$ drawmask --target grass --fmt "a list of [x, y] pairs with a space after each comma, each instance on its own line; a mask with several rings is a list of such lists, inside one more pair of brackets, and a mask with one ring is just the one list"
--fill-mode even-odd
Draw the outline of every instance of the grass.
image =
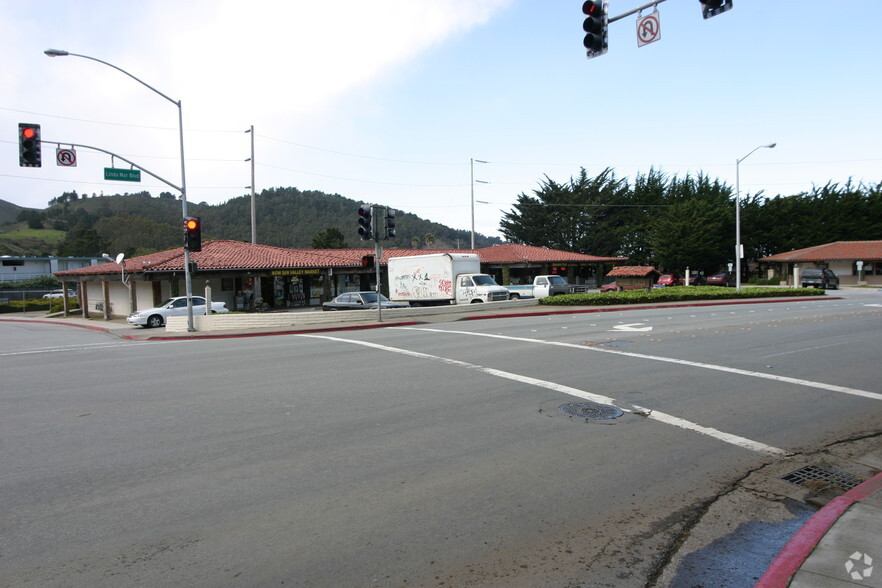
[[0, 239], [20, 240], [25, 239], [38, 239], [50, 242], [61, 242], [67, 233], [64, 231], [49, 229], [32, 229], [25, 226], [14, 228], [8, 231], [0, 232]]

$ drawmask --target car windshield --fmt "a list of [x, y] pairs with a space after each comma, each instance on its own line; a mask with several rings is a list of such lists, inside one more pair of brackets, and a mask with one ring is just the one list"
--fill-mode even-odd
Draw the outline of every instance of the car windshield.
[[566, 281], [560, 276], [555, 275], [551, 275], [548, 279], [551, 284], [562, 285], [566, 284]]
[[802, 270], [802, 275], [805, 277], [820, 277], [822, 273], [821, 269], [810, 268]]
[[497, 285], [495, 281], [491, 276], [487, 275], [477, 275], [473, 276], [474, 285], [481, 286], [493, 286]]

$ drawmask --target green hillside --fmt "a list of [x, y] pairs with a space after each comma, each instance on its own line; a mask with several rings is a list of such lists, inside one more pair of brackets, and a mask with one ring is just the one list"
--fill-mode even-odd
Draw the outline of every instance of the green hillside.
[[[10, 213], [0, 227], [0, 255], [40, 255], [85, 256], [124, 252], [128, 257], [182, 246], [182, 203], [169, 192], [156, 197], [145, 193], [80, 198], [76, 193], [67, 193], [52, 200], [49, 207], [43, 210], [24, 209], [0, 200], [0, 211], [9, 209]], [[292, 248], [310, 248], [315, 236], [336, 229], [341, 234], [347, 247], [364, 247], [372, 244], [360, 240], [356, 233], [358, 201], [314, 191], [301, 191], [295, 188], [275, 188], [262, 191], [256, 197], [257, 243]], [[251, 242], [251, 197], [241, 196], [218, 205], [188, 203], [188, 215], [201, 217], [203, 226], [202, 240], [221, 239]], [[400, 211], [396, 218], [396, 239], [382, 242], [384, 246], [411, 248], [417, 242], [419, 247], [444, 248], [469, 247], [470, 231], [453, 229]], [[476, 235], [476, 246], [481, 247], [502, 243], [499, 239]]]

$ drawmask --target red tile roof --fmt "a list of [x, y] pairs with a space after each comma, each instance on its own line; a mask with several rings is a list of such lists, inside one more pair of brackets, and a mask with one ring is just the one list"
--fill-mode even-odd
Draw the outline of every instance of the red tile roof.
[[477, 250], [482, 263], [526, 263], [571, 262], [589, 262], [626, 261], [627, 257], [600, 257], [591, 255], [569, 252], [540, 247], [515, 244], [503, 244]]
[[651, 266], [615, 266], [606, 276], [623, 277], [648, 277], [654, 275], [660, 275], [660, 272], [655, 268]]
[[[190, 253], [190, 260], [196, 262], [199, 270], [234, 270], [292, 268], [359, 267], [363, 256], [374, 254], [374, 248], [344, 249], [291, 249], [227, 240], [214, 240], [203, 243], [201, 252]], [[398, 257], [452, 252], [463, 253], [477, 253], [483, 263], [566, 262], [588, 262], [621, 261], [627, 258], [607, 258], [542, 248], [519, 245], [502, 245], [478, 250], [440, 250], [384, 248], [381, 264], [385, 264], [390, 257]], [[126, 272], [159, 272], [182, 271], [184, 266], [184, 256], [183, 247], [123, 260]], [[119, 264], [110, 262], [99, 265], [57, 272], [56, 276], [65, 277], [118, 274], [121, 269]]]
[[874, 241], [841, 241], [773, 255], [759, 260], [766, 262], [798, 262], [821, 261], [853, 261], [860, 260], [864, 261], [877, 260], [882, 260], [882, 240]]

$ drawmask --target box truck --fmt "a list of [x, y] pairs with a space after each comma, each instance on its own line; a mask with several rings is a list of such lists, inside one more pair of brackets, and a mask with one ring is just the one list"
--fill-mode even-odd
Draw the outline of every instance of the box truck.
[[498, 285], [492, 277], [486, 274], [480, 273], [480, 263], [477, 254], [453, 254], [446, 253], [389, 258], [388, 268], [390, 300], [398, 302], [407, 302], [412, 306], [422, 306], [452, 304], [464, 304], [508, 300], [508, 289]]

